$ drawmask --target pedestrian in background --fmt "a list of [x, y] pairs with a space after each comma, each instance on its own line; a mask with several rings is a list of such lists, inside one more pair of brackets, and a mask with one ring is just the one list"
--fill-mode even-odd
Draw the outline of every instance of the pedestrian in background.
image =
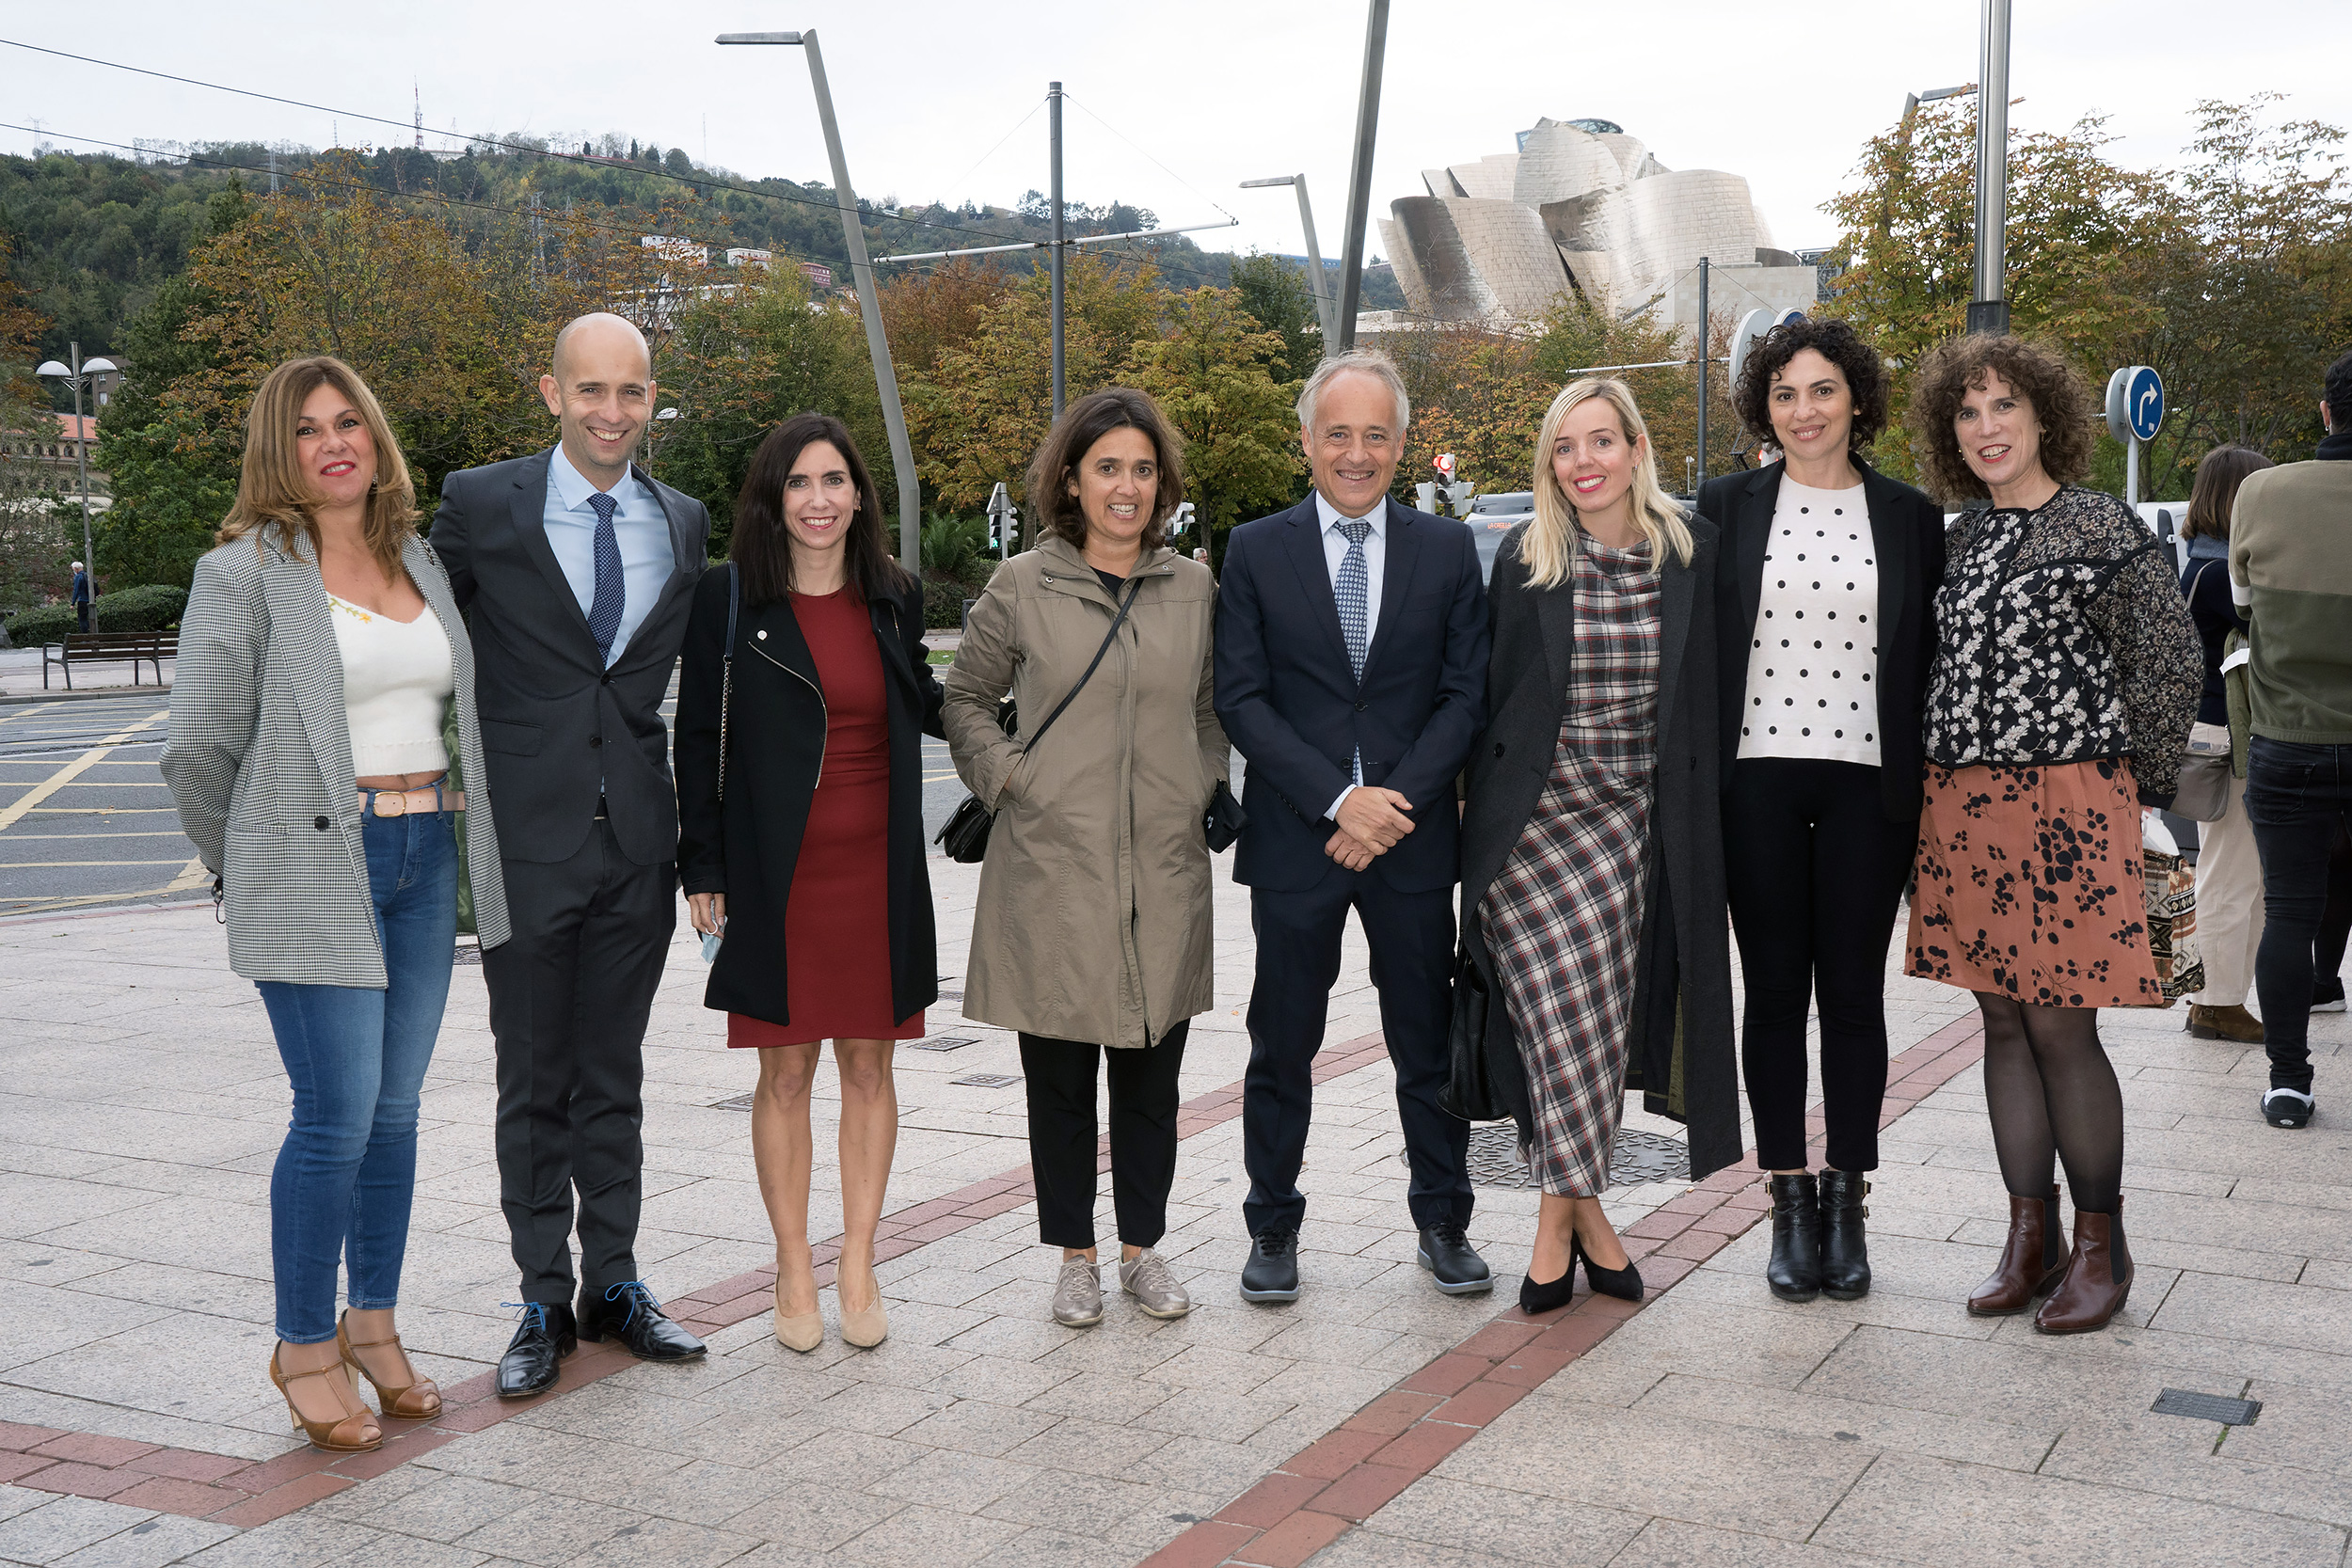
[[[199, 560], [185, 613], [162, 771], [225, 907], [231, 968], [258, 985], [292, 1088], [293, 1117], [270, 1180], [277, 1342], [269, 1369], [297, 1428], [319, 1449], [351, 1452], [379, 1446], [384, 1426], [358, 1399], [352, 1370], [374, 1386], [382, 1418], [428, 1418], [441, 1411], [438, 1390], [409, 1363], [394, 1323], [413, 1196], [420, 1094], [443, 1016], [453, 962], [460, 872], [452, 818], [462, 812], [480, 942], [494, 952], [509, 936], [490, 800], [446, 790], [445, 720], [453, 702], [465, 776], [480, 779], [483, 757], [470, 643], [443, 566], [417, 534], [413, 485], [397, 440], [366, 384], [339, 359], [291, 360], [266, 376], [252, 402], [238, 494], [213, 551]], [[335, 1316], [339, 1262], [348, 1268], [348, 1311]]]
[[755, 1167], [776, 1241], [774, 1338], [804, 1354], [824, 1340], [807, 1228], [813, 1154], [809, 1100], [822, 1040], [833, 1039], [841, 1092], [838, 1148], [843, 1221], [835, 1278], [842, 1338], [864, 1348], [882, 1342], [889, 1329], [874, 1268], [874, 1244], [897, 1135], [893, 1043], [924, 1034], [924, 1009], [937, 999], [936, 936], [922, 824], [922, 736], [939, 734], [942, 695], [923, 644], [922, 584], [889, 557], [881, 500], [848, 428], [833, 417], [804, 412], [773, 430], [754, 455], [735, 513], [727, 568], [707, 573], [697, 588], [684, 649], [675, 743], [680, 816], [679, 865], [695, 929], [720, 939], [705, 1006], [726, 1013], [728, 1045], [757, 1051], [752, 1129]]
[[[1111, 1170], [1122, 1289], [1152, 1318], [1183, 1317], [1193, 1302], [1158, 1252], [1177, 1156], [1178, 1082], [1191, 1017], [1213, 1006], [1212, 868], [1202, 817], [1229, 768], [1228, 746], [1212, 706], [1214, 585], [1207, 568], [1168, 547], [1164, 527], [1185, 493], [1178, 438], [1148, 394], [1114, 387], [1077, 400], [1055, 424], [1028, 467], [1027, 491], [1040, 543], [1000, 565], [972, 610], [946, 685], [945, 728], [959, 776], [994, 816], [981, 876], [965, 982], [965, 1016], [1019, 1033], [1041, 1242], [1064, 1249], [1050, 1315], [1073, 1328], [1099, 1323], [1104, 1309], [1094, 1227], [1098, 1083], [1107, 1071]], [[999, 704], [1015, 698], [1020, 732], [999, 727]]]
[[[2233, 773], [2227, 782], [2222, 816], [2200, 826], [2196, 879], [2196, 929], [2205, 979], [2204, 989], [2190, 995], [2186, 1028], [2196, 1038], [2262, 1044], [2265, 1027], [2244, 1006], [2253, 977], [2256, 953], [2264, 929], [2261, 861], [2243, 802], [2245, 781]], [[2249, 627], [2233, 602], [2227, 562], [2232, 510], [2245, 477], [2274, 466], [2266, 456], [2246, 446], [2224, 444], [2200, 460], [2181, 536], [2189, 543], [2180, 583], [2203, 649], [2203, 683], [2190, 745], [2209, 749], [2233, 749], [2223, 665], [2227, 638]]]
[[1298, 1239], [1308, 1202], [1298, 1184], [1311, 1121], [1314, 1058], [1321, 1047], [1351, 908], [1367, 940], [1404, 1137], [1417, 1259], [1442, 1293], [1489, 1292], [1493, 1274], [1466, 1237], [1475, 1200], [1467, 1167], [1468, 1124], [1441, 1107], [1455, 944], [1453, 891], [1460, 867], [1455, 782], [1483, 718], [1488, 626], [1479, 562], [1470, 530], [1401, 505], [1389, 495], [1410, 420], [1409, 398], [1393, 362], [1375, 350], [1355, 350], [1325, 359], [1304, 384], [1296, 409], [1314, 491], [1295, 507], [1236, 528], [1229, 537], [1218, 602], [1216, 709], [1247, 763], [1248, 821], [1236, 850], [1233, 878], [1250, 888], [1256, 969], [1247, 1019], [1251, 1042], [1243, 1116], [1251, 1249], [1239, 1281], [1245, 1300], [1285, 1303], [1299, 1294]]
[[[2147, 936], [2139, 808], [2169, 803], [2197, 707], [2201, 651], [2164, 547], [2117, 498], [2081, 487], [2095, 444], [2089, 388], [2056, 351], [2014, 337], [1976, 335], [1933, 349], [1915, 372], [1912, 418], [1931, 490], [1947, 499], [1989, 499], [1990, 507], [1965, 515], [1948, 536], [1947, 578], [1936, 600], [1937, 643], [1927, 700], [1927, 778], [1907, 972], [1974, 991], [1985, 1026], [1984, 1080], [1997, 1158], [2011, 1200], [2009, 1237], [1996, 1270], [1968, 1300], [1975, 1315], [2020, 1314], [2046, 1292], [2035, 1327], [2063, 1334], [2103, 1327], [2126, 1302], [2134, 1273], [2121, 1218], [2124, 1121], [2119, 1083], [2098, 1037], [2097, 1009], [2163, 1002]], [[2055, 1162], [2063, 1159], [2076, 1214], [2071, 1257], [2058, 1213]]]
[[[675, 923], [677, 816], [662, 705], [706, 557], [709, 520], [702, 503], [651, 479], [630, 461], [655, 408], [651, 356], [639, 327], [618, 314], [590, 313], [560, 331], [539, 391], [561, 434], [554, 449], [446, 476], [432, 537], [479, 638], [486, 773], [468, 777], [501, 799], [515, 941], [484, 958], [499, 1085], [496, 1138], [503, 1212], [525, 1305], [496, 1376], [501, 1397], [523, 1398], [550, 1388], [577, 1341], [614, 1336], [633, 1356], [664, 1362], [700, 1357], [703, 1342], [663, 1313], [634, 1257], [643, 1190], [643, 1040]], [[575, 1310], [574, 1217], [580, 1249]]]
[[[1759, 1165], [1772, 1174], [1772, 1245], [1765, 1277], [1773, 1295], [1791, 1301], [1860, 1298], [1871, 1285], [1865, 1221], [1888, 1068], [1884, 980], [1888, 946], [1917, 843], [1925, 686], [1934, 645], [1934, 596], [1945, 571], [1944, 513], [1921, 492], [1875, 472], [1860, 455], [1886, 426], [1889, 379], [1878, 355], [1845, 320], [1820, 317], [1781, 325], [1752, 347], [1733, 396], [1749, 431], [1786, 455], [1754, 473], [1724, 475], [1702, 485], [1697, 511], [1722, 530], [1714, 591], [1722, 742], [1724, 858], [1744, 986], [1743, 1073]], [[1819, 1181], [1807, 1167], [1807, 1018], [1818, 993], [1825, 1148]]]
[[2313, 459], [2249, 475], [2239, 489], [2230, 533], [2229, 569], [2237, 604], [2250, 623], [2248, 683], [2251, 722], [2244, 800], [2263, 863], [2265, 924], [2255, 965], [2271, 1079], [2261, 1106], [2270, 1126], [2307, 1127], [2316, 1108], [2307, 1023], [2315, 998], [2314, 946], [2325, 922], [2331, 849], [2352, 824], [2352, 352], [2328, 368], [2319, 409], [2326, 434]]
[[1519, 1298], [1525, 1312], [1566, 1306], [1580, 1259], [1594, 1291], [1639, 1301], [1643, 1282], [1600, 1204], [1630, 1073], [1654, 1111], [1679, 1098], [1694, 1180], [1738, 1158], [1740, 1147], [1719, 792], [1714, 524], [1686, 517], [1660, 488], [1646, 428], [1629, 389], [1615, 379], [1584, 379], [1565, 388], [1548, 409], [1534, 453], [1534, 516], [1505, 536], [1492, 574], [1488, 721], [1470, 754], [1463, 828], [1462, 926], [1465, 949], [1488, 997], [1486, 1050], [1541, 1192], [1536, 1238]]
[[75, 611], [77, 629], [87, 633], [91, 628], [92, 601], [93, 597], [90, 580], [84, 562], [77, 561], [72, 563], [72, 574], [70, 586], [70, 600]]

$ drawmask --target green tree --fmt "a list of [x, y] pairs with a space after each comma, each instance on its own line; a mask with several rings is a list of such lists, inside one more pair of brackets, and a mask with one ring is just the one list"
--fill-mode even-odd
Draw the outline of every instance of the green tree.
[[1221, 558], [1223, 538], [1235, 523], [1287, 504], [1305, 464], [1296, 438], [1295, 402], [1302, 381], [1274, 379], [1267, 365], [1279, 351], [1280, 334], [1262, 329], [1236, 290], [1200, 288], [1171, 298], [1166, 334], [1136, 344], [1133, 360], [1134, 384], [1153, 396], [1185, 440], [1184, 463], [1189, 490], [1215, 557]]
[[1232, 263], [1232, 284], [1243, 308], [1264, 330], [1279, 335], [1280, 348], [1268, 363], [1275, 379], [1304, 380], [1319, 361], [1324, 352], [1315, 304], [1304, 272], [1281, 258], [1254, 251]]

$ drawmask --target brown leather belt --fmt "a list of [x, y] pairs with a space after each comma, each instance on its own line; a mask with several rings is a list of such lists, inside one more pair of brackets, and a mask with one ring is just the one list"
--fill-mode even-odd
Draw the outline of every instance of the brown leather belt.
[[358, 794], [362, 814], [387, 819], [411, 815], [464, 811], [465, 798], [462, 791], [452, 791], [436, 784], [406, 791], [359, 788]]

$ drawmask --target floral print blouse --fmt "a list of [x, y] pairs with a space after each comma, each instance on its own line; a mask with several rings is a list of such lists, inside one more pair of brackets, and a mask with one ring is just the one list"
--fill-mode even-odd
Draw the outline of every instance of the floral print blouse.
[[2172, 796], [2201, 686], [2201, 648], [2163, 546], [2120, 499], [2070, 484], [2037, 510], [1999, 509], [1965, 515], [1948, 532], [1947, 571], [1936, 600], [1937, 652], [1930, 677], [1926, 719], [1926, 755], [1945, 766], [2059, 764], [2129, 754], [2143, 801], [2162, 804]]

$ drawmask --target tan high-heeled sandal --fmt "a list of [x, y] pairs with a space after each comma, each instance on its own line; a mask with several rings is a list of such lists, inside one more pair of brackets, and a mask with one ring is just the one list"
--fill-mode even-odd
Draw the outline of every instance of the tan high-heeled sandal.
[[274, 1346], [268, 1366], [273, 1385], [286, 1400], [293, 1424], [315, 1448], [331, 1452], [368, 1452], [380, 1447], [384, 1438], [373, 1414], [362, 1407], [331, 1422], [314, 1422], [305, 1418], [294, 1404], [291, 1391], [292, 1384], [310, 1379], [339, 1380], [355, 1404], [358, 1399], [347, 1367], [339, 1362], [328, 1367], [289, 1375], [282, 1370]]
[[787, 1315], [784, 1309], [783, 1280], [779, 1277], [774, 1287], [773, 1335], [776, 1340], [787, 1348], [801, 1354], [812, 1353], [823, 1343], [824, 1326], [820, 1310], [800, 1315]]
[[[347, 1312], [338, 1320], [337, 1343], [343, 1362], [370, 1382], [374, 1388], [383, 1416], [405, 1419], [427, 1419], [438, 1415], [443, 1405], [436, 1384], [430, 1379], [417, 1376], [397, 1333], [383, 1340], [357, 1342], [348, 1338]], [[396, 1352], [414, 1381], [403, 1386], [390, 1386], [376, 1378], [357, 1354], [363, 1349], [380, 1349], [389, 1346]]]

